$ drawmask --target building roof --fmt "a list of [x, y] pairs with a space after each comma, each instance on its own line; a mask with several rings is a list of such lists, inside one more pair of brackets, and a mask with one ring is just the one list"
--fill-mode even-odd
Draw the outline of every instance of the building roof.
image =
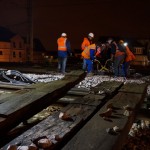
[[[10, 42], [10, 40], [13, 36], [18, 35], [14, 33], [10, 30], [4, 27], [0, 26], [0, 41]], [[39, 39], [35, 38], [34, 37], [33, 42], [34, 51], [41, 52], [42, 52], [46, 51], [45, 48]], [[24, 40], [26, 44], [27, 40], [25, 37], [21, 37], [24, 39]]]
[[8, 29], [4, 27], [1, 27], [0, 25], [0, 41], [4, 41], [9, 42], [11, 38], [15, 35], [17, 35]]

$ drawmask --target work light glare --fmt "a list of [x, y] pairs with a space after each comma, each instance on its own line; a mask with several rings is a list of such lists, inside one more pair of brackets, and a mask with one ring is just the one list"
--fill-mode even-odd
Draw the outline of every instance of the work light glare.
[[129, 43], [124, 43], [124, 46], [127, 46], [128, 44]]

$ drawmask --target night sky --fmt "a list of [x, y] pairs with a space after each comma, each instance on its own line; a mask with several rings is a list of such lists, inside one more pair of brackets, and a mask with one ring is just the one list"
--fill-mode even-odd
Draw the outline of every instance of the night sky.
[[[33, 36], [39, 38], [47, 50], [56, 50], [57, 46], [56, 42], [58, 38], [62, 32], [66, 32], [71, 43], [72, 49], [79, 49], [84, 36], [86, 36], [90, 32], [94, 32], [96, 41], [100, 36], [112, 36], [131, 37], [146, 38], [150, 38], [150, 0], [53, 0], [33, 0]], [[20, 34], [26, 37], [27, 31], [27, 13], [26, 0], [0, 0], [0, 25], [8, 28], [15, 32]]]

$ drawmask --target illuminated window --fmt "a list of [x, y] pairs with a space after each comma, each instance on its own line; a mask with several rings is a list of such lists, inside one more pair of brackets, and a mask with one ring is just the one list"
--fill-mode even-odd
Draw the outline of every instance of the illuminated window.
[[2, 51], [0, 51], [0, 55], [3, 55]]
[[15, 58], [16, 57], [16, 53], [14, 51], [13, 53], [13, 57]]

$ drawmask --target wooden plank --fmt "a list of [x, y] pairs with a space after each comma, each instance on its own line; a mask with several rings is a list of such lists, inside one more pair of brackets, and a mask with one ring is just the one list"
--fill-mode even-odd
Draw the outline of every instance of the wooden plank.
[[69, 95], [73, 95], [84, 96], [88, 94], [88, 92], [78, 91], [73, 91], [71, 90], [66, 93]]
[[123, 84], [122, 82], [110, 81], [105, 81], [95, 87], [90, 89], [92, 90], [90, 91], [92, 91], [96, 94], [103, 93], [109, 95], [114, 94], [114, 92], [120, 88]]
[[[73, 88], [69, 91], [67, 92], [68, 98], [62, 98], [57, 102], [62, 102], [74, 104], [76, 103], [81, 104], [94, 105], [96, 105], [94, 106], [99, 105], [98, 101], [104, 99], [105, 95], [106, 96], [110, 97], [109, 96], [114, 94], [123, 84], [124, 83], [114, 81], [112, 82], [106, 81], [101, 83], [95, 87], [92, 87], [90, 91], [88, 90], [90, 89], [80, 88]], [[81, 98], [76, 97], [76, 101], [75, 98], [72, 98], [73, 96], [84, 96]], [[72, 96], [72, 97], [71, 96], [69, 100], [69, 96], [69, 95]], [[95, 99], [100, 99], [96, 101], [95, 100]], [[99, 92], [100, 90], [100, 94]]]
[[24, 85], [20, 85], [6, 84], [0, 84], [0, 89], [9, 89], [16, 90], [25, 89], [23, 88], [27, 89], [25, 88], [30, 88], [30, 85], [32, 84]]
[[40, 123], [24, 133], [20, 136], [15, 139], [8, 144], [7, 145], [6, 144], [4, 149], [10, 144], [18, 142], [23, 141], [22, 145], [30, 145], [31, 143], [31, 139], [34, 139], [40, 137], [42, 134], [42, 136], [46, 136], [50, 139], [51, 139], [54, 144], [58, 144], [56, 143], [59, 142], [54, 139], [55, 135], [58, 135], [63, 138], [75, 128], [89, 118], [89, 116], [93, 113], [96, 108], [95, 106], [78, 104], [71, 104], [67, 106], [61, 111], [61, 112], [65, 112], [68, 114], [70, 114], [74, 120], [73, 122], [69, 122], [62, 120], [58, 118], [60, 112], [53, 114], [55, 115], [50, 116], [46, 119], [41, 122]]
[[[100, 110], [75, 136], [66, 144], [62, 150], [90, 150], [95, 150], [99, 149], [106, 150], [120, 150], [122, 146], [123, 142], [124, 142], [128, 135], [128, 132], [134, 120], [136, 112], [144, 98], [145, 94], [144, 95], [145, 91], [143, 90], [144, 91], [142, 94], [128, 93], [120, 92], [103, 107]], [[113, 115], [108, 119], [110, 120], [105, 120], [99, 115], [107, 110], [106, 108], [109, 104], [113, 104], [114, 108]], [[118, 126], [122, 131], [116, 135], [110, 134], [106, 132], [106, 129], [111, 128], [115, 127], [113, 126]], [[128, 105], [132, 107], [133, 108], [132, 115], [128, 117], [123, 115], [124, 111], [123, 106], [125, 106]]]
[[80, 88], [74, 87], [69, 90], [71, 91], [76, 91], [89, 92], [91, 90], [86, 88]]
[[[59, 145], [60, 143], [54, 139], [55, 135], [59, 135], [63, 140], [62, 141], [66, 140], [66, 136], [72, 132], [80, 126], [81, 126], [91, 118], [100, 105], [102, 106], [103, 101], [106, 95], [96, 95], [92, 93], [90, 94], [89, 94], [83, 98], [78, 98], [72, 103], [68, 105], [61, 110], [61, 112], [64, 112], [68, 114], [72, 117], [74, 121], [69, 121], [69, 122], [62, 120], [58, 118], [60, 112], [58, 112], [39, 123], [35, 126], [24, 133], [15, 139], [11, 141], [11, 142], [4, 146], [4, 149], [8, 147], [7, 146], [11, 144], [18, 143], [23, 140], [22, 145], [30, 145], [31, 143], [31, 139], [33, 139], [37, 138], [41, 136], [46, 136], [55, 144], [56, 150], [57, 148], [57, 144]], [[116, 84], [119, 86], [120, 86], [120, 84]], [[110, 85], [108, 81], [107, 84], [109, 84]], [[116, 88], [115, 88], [116, 90], [118, 89]]]
[[[0, 104], [12, 99], [12, 97], [15, 97], [22, 94], [26, 93], [30, 91], [29, 89], [24, 89], [22, 90], [18, 90], [11, 93], [4, 94], [0, 95]], [[9, 97], [9, 98], [8, 99], [8, 97]], [[6, 100], [6, 98], [7, 98], [7, 99]]]
[[0, 117], [0, 122], [4, 121], [6, 118], [2, 117]]
[[[107, 82], [103, 82], [99, 84], [95, 87], [91, 88], [91, 89], [88, 93], [90, 94], [87, 94], [81, 98], [77, 98], [75, 101], [71, 101], [68, 103], [75, 104], [80, 104], [89, 105], [96, 106], [100, 105], [101, 101], [104, 100], [105, 97], [109, 97], [115, 93], [123, 84], [120, 82], [112, 81], [114, 82], [105, 81]], [[79, 87], [78, 90], [76, 88], [76, 92], [77, 91], [81, 89]], [[68, 91], [67, 95], [69, 93]]]
[[1, 104], [0, 105], [0, 114], [2, 114], [6, 116], [10, 115], [11, 114], [20, 109], [21, 109], [27, 105], [31, 104], [35, 101], [43, 97], [46, 93], [42, 92], [36, 92], [36, 90], [32, 90], [34, 91], [29, 91], [26, 93], [20, 95], [16, 95], [16, 96], [11, 98], [10, 100], [10, 97], [8, 101], [6, 97], [6, 102]]
[[73, 88], [68, 91], [67, 94], [67, 95], [71, 95], [74, 96], [72, 95], [76, 96], [74, 95], [80, 96], [84, 96], [88, 94], [89, 94], [90, 89], [82, 88], [73, 87]]
[[[67, 91], [80, 81], [85, 77], [85, 73], [84, 73], [80, 71], [74, 76], [75, 75], [68, 76], [60, 80], [49, 83], [43, 84], [45, 85], [39, 87], [35, 85], [34, 87], [37, 87], [31, 89], [26, 93], [20, 95], [16, 95], [14, 98], [12, 95], [11, 99], [8, 97], [4, 99], [5, 101], [4, 103], [0, 104], [0, 114], [6, 117], [7, 119], [3, 122], [0, 123], [0, 131], [1, 135], [12, 128], [13, 127], [20, 123], [20, 122], [25, 120], [31, 117], [49, 105], [57, 100], [61, 97], [66, 94]], [[77, 76], [78, 74], [79, 76], [79, 77]], [[10, 123], [11, 121], [11, 125]]]
[[[46, 83], [39, 83], [41, 82], [38, 83], [25, 86], [15, 86], [15, 85], [10, 88], [11, 91], [11, 89], [13, 90], [9, 93], [5, 94], [1, 94], [0, 97], [0, 104], [7, 101], [12, 99], [12, 98], [20, 95], [26, 93], [31, 90], [34, 89], [44, 86]], [[3, 90], [8, 90], [9, 88], [9, 86], [7, 86], [7, 88], [5, 85], [1, 85], [2, 87], [6, 87], [6, 88], [6, 89]], [[11, 98], [8, 98], [9, 97]]]
[[147, 89], [147, 84], [143, 83], [142, 84], [134, 83], [129, 83], [127, 84], [126, 84], [118, 91], [123, 92], [127, 92], [136, 93], [143, 94], [141, 93], [145, 92], [146, 87]]
[[56, 103], [67, 103], [67, 104], [72, 102], [76, 100], [76, 99], [80, 97], [78, 96], [71, 96], [67, 95], [59, 99]]
[[[66, 87], [69, 82], [68, 80], [66, 83], [64, 79], [63, 81], [59, 81], [59, 84], [58, 82], [46, 84], [43, 86], [38, 87], [40, 88], [29, 90], [22, 90], [21, 93], [17, 94], [12, 93], [12, 97], [11, 98], [7, 97], [1, 100], [1, 101], [6, 102], [1, 104], [0, 105], [0, 114], [6, 115], [7, 116], [20, 109], [26, 106], [27, 105], [31, 104], [35, 101], [36, 101], [41, 98], [45, 96], [46, 94], [53, 93], [52, 95], [55, 93], [53, 92], [57, 93], [56, 91], [62, 92], [67, 90], [65, 89], [67, 88], [63, 88], [65, 85]], [[60, 90], [62, 91], [59, 91]]]
[[44, 136], [48, 137], [54, 144], [57, 144], [59, 142], [55, 140], [55, 136], [58, 135], [62, 138], [66, 138], [64, 137], [69, 133], [76, 127], [82, 123], [83, 119], [86, 119], [93, 111], [94, 107], [84, 106], [78, 105], [76, 104], [66, 108], [65, 111], [71, 115], [72, 116], [73, 116], [74, 121], [65, 121], [61, 119], [58, 118], [59, 114], [59, 112], [56, 113], [51, 116], [50, 116], [35, 126], [25, 132], [21, 135], [19, 136], [3, 147], [5, 149], [10, 145], [16, 143], [22, 142], [21, 145], [29, 145], [32, 143], [31, 140]]
[[79, 104], [91, 106], [95, 106], [96, 107], [101, 104], [106, 96], [107, 95], [99, 95], [93, 94], [89, 94], [81, 98], [76, 99], [75, 101], [71, 101], [70, 104]]
[[[45, 96], [45, 95], [50, 93], [52, 95], [56, 93], [62, 93], [66, 91], [71, 87], [67, 88], [68, 84], [70, 85], [76, 82], [79, 78], [77, 77], [70, 77], [68, 75], [67, 80], [67, 82], [65, 79], [44, 84], [41, 84], [44, 86], [41, 86], [35, 89], [31, 89], [30, 91], [23, 93], [20, 95], [16, 95], [16, 96], [11, 98], [11, 100], [7, 101], [8, 98], [5, 99], [6, 102], [0, 105], [0, 114], [7, 115], [7, 116], [12, 113], [24, 107]], [[69, 81], [68, 78], [69, 77]]]
[[30, 88], [36, 89], [36, 88], [44, 86], [46, 83], [40, 82], [36, 82], [38, 83], [32, 84], [31, 83]]

